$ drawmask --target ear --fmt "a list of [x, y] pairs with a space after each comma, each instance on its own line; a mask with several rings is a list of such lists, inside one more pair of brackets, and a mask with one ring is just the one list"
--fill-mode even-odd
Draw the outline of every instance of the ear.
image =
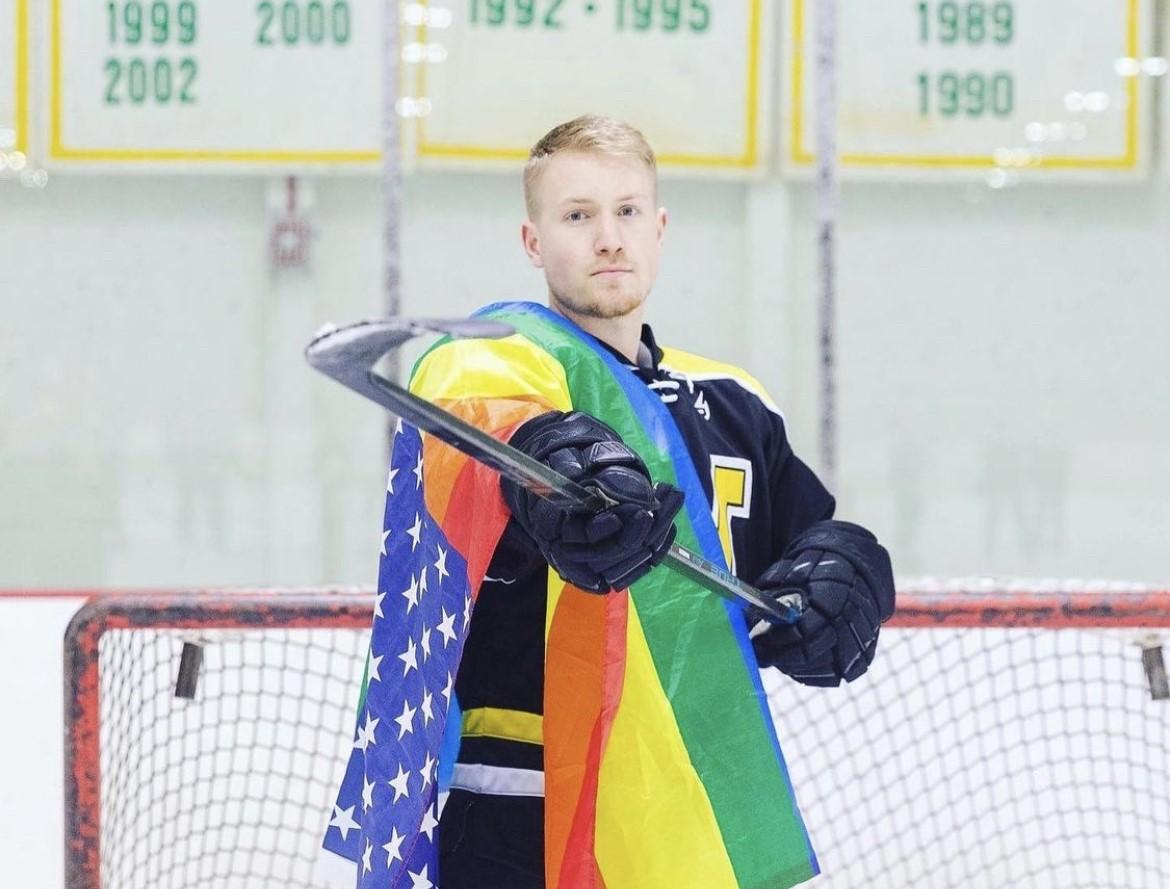
[[663, 243], [665, 230], [668, 222], [668, 214], [665, 208], [660, 207], [657, 212], [656, 222], [657, 234], [657, 239], [660, 246]]
[[535, 226], [530, 220], [525, 220], [521, 227], [521, 235], [523, 247], [532, 265], [537, 268], [543, 268], [544, 264], [539, 236]]

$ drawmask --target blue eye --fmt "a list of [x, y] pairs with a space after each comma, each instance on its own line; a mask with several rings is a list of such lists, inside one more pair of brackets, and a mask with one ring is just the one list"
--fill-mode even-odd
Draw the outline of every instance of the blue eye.
[[619, 211], [619, 215], [632, 216], [638, 214], [638, 208], [632, 205], [626, 205], [621, 207]]
[[579, 210], [569, 211], [565, 218], [568, 221], [574, 222], [583, 220], [585, 217], [584, 211]]

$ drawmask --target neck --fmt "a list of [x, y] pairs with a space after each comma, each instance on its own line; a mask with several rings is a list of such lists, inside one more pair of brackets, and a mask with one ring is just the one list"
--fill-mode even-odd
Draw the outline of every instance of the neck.
[[572, 321], [587, 332], [619, 352], [631, 362], [636, 364], [641, 336], [642, 321], [644, 312], [641, 305], [627, 314], [618, 317], [604, 318], [577, 313], [550, 295], [548, 308]]

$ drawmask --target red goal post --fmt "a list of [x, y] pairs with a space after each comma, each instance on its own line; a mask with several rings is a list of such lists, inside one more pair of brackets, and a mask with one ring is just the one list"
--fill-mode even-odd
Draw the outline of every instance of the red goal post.
[[[765, 670], [765, 682], [791, 778], [822, 866], [821, 887], [1138, 887], [1170, 886], [1170, 702], [1155, 697], [1162, 643], [1170, 630], [1170, 591], [1111, 584], [1079, 586], [972, 581], [908, 586], [899, 592], [898, 613], [883, 630], [877, 661], [864, 678], [838, 689], [809, 689]], [[74, 617], [65, 640], [66, 886], [70, 889], [145, 887], [315, 887], [313, 863], [352, 736], [356, 689], [361, 678], [372, 610], [372, 592], [349, 590], [195, 591], [95, 595]]]

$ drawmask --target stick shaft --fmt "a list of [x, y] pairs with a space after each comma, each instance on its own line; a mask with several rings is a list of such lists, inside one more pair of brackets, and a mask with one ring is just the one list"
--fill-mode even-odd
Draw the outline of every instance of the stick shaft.
[[[370, 370], [366, 377], [373, 389], [383, 397], [372, 399], [422, 429], [537, 494], [561, 505], [580, 506], [597, 511], [608, 505], [605, 498], [597, 492], [584, 488], [537, 460], [485, 433], [481, 430]], [[792, 623], [800, 617], [802, 604], [799, 596], [787, 596], [774, 600], [763, 596], [758, 590], [727, 572], [711, 561], [676, 544], [672, 544], [664, 562], [718, 595], [750, 605], [784, 623]]]
[[[460, 337], [495, 338], [510, 336], [514, 331], [509, 325], [478, 319], [463, 320], [394, 318], [359, 323], [342, 328], [328, 327], [307, 346], [306, 359], [314, 368], [522, 486], [564, 508], [582, 508], [598, 512], [614, 502], [596, 490], [582, 486], [504, 442], [498, 440], [433, 403], [413, 394], [375, 371], [374, 366], [409, 339], [430, 332]], [[756, 607], [775, 622], [794, 623], [801, 615], [804, 604], [799, 593], [770, 599], [705, 557], [673, 544], [664, 562], [718, 595]]]

